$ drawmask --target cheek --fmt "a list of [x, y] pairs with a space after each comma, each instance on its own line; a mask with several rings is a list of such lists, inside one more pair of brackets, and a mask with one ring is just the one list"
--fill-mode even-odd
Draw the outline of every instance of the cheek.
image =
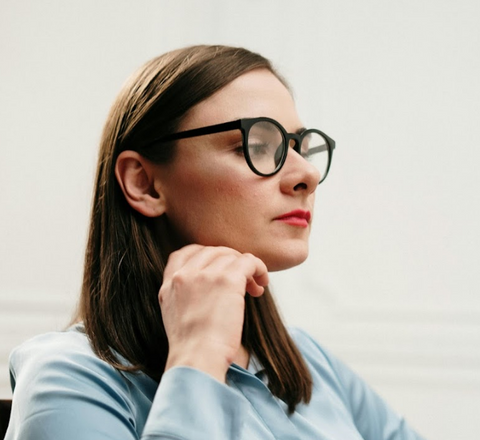
[[189, 197], [197, 202], [216, 207], [217, 210], [228, 211], [235, 209], [240, 209], [244, 206], [253, 203], [256, 199], [259, 192], [259, 182], [243, 161], [237, 162], [228, 157], [224, 161], [220, 160], [210, 162], [207, 166], [203, 165], [200, 169], [203, 171], [199, 174], [191, 173], [187, 181], [187, 188], [190, 192]]
[[212, 173], [208, 175], [203, 174], [202, 176], [190, 174], [176, 180], [175, 190], [169, 193], [169, 203], [166, 212], [170, 222], [181, 236], [188, 242], [195, 242], [203, 244], [216, 244], [215, 239], [229, 235], [234, 235], [242, 225], [247, 226], [248, 215], [252, 210], [252, 198], [248, 197], [240, 180], [230, 175]]

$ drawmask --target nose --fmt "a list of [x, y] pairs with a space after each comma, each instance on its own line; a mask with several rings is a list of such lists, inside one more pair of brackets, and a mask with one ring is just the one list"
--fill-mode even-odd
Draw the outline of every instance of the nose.
[[316, 189], [321, 178], [320, 171], [292, 148], [289, 147], [287, 156], [283, 167], [280, 171], [281, 179], [281, 190], [285, 193], [296, 194], [299, 192], [304, 192], [308, 194], [313, 193]]

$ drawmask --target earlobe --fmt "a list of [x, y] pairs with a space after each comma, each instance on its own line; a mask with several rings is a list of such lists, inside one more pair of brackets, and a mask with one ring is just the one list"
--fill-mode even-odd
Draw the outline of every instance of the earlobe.
[[138, 153], [130, 150], [125, 150], [118, 156], [115, 167], [115, 174], [118, 182], [127, 201], [131, 207], [145, 216], [150, 217], [157, 217], [161, 215], [165, 212], [165, 200], [163, 196], [155, 185], [155, 169], [154, 165]]

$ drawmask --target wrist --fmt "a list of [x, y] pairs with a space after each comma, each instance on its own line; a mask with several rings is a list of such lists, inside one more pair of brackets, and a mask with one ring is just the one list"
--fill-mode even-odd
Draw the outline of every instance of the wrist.
[[174, 349], [169, 351], [165, 371], [175, 367], [182, 366], [196, 369], [210, 375], [220, 382], [225, 384], [226, 380], [226, 373], [229, 367], [229, 363], [219, 355], [218, 357], [218, 351], [208, 353], [204, 350], [200, 351], [188, 352]]

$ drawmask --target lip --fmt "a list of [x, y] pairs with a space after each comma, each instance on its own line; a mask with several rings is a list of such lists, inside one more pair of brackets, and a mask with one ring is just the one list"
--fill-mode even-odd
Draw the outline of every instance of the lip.
[[275, 220], [280, 221], [293, 226], [308, 227], [311, 217], [310, 211], [298, 209], [281, 215], [275, 218]]

